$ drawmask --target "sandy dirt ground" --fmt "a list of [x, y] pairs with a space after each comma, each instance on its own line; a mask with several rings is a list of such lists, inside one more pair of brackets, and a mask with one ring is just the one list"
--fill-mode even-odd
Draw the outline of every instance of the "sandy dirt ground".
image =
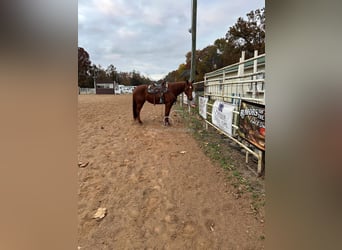
[[[78, 204], [79, 232], [78, 248], [86, 250], [109, 249], [264, 249], [264, 242], [261, 238], [264, 233], [264, 225], [250, 213], [250, 201], [248, 197], [238, 199], [234, 198], [232, 187], [228, 182], [220, 168], [214, 165], [202, 151], [187, 129], [177, 117], [177, 111], [172, 111], [173, 127], [163, 127], [163, 114], [164, 106], [145, 103], [141, 115], [143, 126], [135, 123], [132, 116], [132, 95], [115, 96], [111, 95], [80, 95], [78, 101], [79, 140], [78, 159], [82, 162], [90, 162], [86, 167], [79, 167], [79, 200]], [[106, 215], [101, 219], [93, 218], [98, 208], [106, 208]]]

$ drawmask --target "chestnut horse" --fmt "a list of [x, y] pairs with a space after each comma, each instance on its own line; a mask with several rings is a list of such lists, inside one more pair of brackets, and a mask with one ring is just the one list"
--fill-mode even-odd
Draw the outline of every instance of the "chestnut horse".
[[[193, 88], [192, 84], [194, 81], [190, 82], [188, 81], [168, 83], [167, 86], [167, 90], [164, 94], [158, 93], [160, 94], [152, 94], [148, 93], [148, 85], [140, 85], [135, 88], [133, 92], [133, 114], [134, 120], [138, 120], [139, 123], [142, 124], [140, 117], [140, 112], [146, 100], [147, 101], [153, 104], [165, 104], [165, 117], [164, 119], [165, 125], [170, 125], [169, 118], [168, 118], [171, 108], [176, 101], [177, 100], [177, 96], [184, 92], [190, 101], [193, 99], [192, 94]], [[161, 103], [158, 100], [164, 100]]]

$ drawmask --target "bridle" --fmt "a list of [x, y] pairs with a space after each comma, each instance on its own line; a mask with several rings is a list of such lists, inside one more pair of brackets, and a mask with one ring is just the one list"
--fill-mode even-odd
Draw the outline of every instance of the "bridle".
[[188, 96], [188, 90], [191, 89], [189, 90], [193, 91], [193, 87], [192, 84], [186, 84], [186, 86], [184, 90], [184, 91]]

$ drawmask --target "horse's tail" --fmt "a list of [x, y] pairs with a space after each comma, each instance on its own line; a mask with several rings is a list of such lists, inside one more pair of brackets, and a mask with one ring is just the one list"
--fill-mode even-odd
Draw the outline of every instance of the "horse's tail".
[[136, 119], [137, 119], [138, 116], [137, 111], [137, 104], [134, 97], [134, 93], [133, 95], [133, 106], [132, 104], [133, 108], [133, 118]]

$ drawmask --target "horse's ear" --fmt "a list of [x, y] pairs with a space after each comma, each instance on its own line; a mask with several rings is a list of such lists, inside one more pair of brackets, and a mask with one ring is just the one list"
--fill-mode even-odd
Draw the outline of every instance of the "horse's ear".
[[196, 80], [192, 80], [191, 83], [193, 84], [195, 81]]
[[186, 83], [188, 86], [189, 82], [186, 78]]

